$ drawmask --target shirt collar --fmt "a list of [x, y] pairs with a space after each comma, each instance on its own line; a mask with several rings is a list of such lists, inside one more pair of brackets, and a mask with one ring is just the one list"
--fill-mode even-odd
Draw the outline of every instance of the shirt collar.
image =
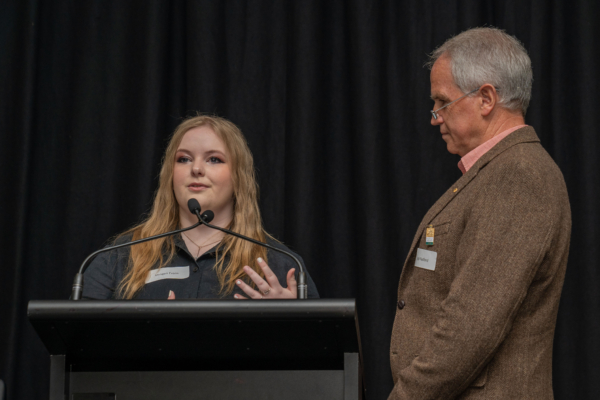
[[[177, 233], [179, 234], [174, 235], [174, 241], [175, 245], [186, 252], [195, 259], [197, 259], [196, 258], [192, 256], [191, 252], [188, 249], [182, 237], [181, 233]], [[209, 255], [216, 254], [217, 252], [217, 247], [219, 246], [220, 242], [216, 244], [212, 247], [212, 248], [206, 251], [203, 255]]]
[[519, 129], [528, 126], [526, 125], [519, 125], [508, 129], [495, 136], [472, 150], [464, 156], [461, 159], [458, 163], [458, 167], [464, 175], [485, 153], [486, 153], [497, 144], [511, 133]]

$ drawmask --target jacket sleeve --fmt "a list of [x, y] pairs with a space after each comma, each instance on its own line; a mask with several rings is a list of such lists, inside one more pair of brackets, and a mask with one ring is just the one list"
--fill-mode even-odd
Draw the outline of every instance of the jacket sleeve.
[[455, 275], [446, 298], [442, 301], [435, 323], [425, 335], [424, 344], [409, 366], [399, 371], [395, 385], [388, 399], [453, 399], [466, 389], [491, 359], [509, 332], [521, 305], [550, 245], [556, 225], [557, 209], [545, 189], [544, 180], [527, 169], [513, 166], [500, 171], [482, 190], [460, 224], [464, 224], [458, 247], [455, 250]]

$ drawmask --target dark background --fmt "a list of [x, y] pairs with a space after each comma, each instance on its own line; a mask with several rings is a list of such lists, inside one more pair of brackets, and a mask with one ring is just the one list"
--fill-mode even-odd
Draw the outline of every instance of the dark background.
[[597, 260], [600, 240], [598, 140], [599, 2], [594, 0], [548, 1], [423, 1], [129, 1], [0, 1], [0, 244], [0, 377], [7, 382], [10, 399], [47, 399], [49, 362], [47, 353], [26, 318], [26, 305], [30, 299], [67, 299], [74, 274], [84, 256], [103, 245], [109, 237], [134, 224], [149, 209], [166, 140], [181, 118], [197, 111], [215, 113], [230, 119], [242, 128], [254, 154], [260, 180], [263, 217], [268, 230], [303, 256], [323, 298], [358, 298], [368, 399], [385, 399], [392, 386], [388, 355], [399, 275], [415, 229], [428, 208], [460, 175], [457, 156], [448, 154], [438, 129], [430, 126], [429, 71], [423, 68], [427, 53], [453, 35], [473, 26], [497, 25], [524, 42], [533, 62], [535, 83], [527, 123], [535, 127], [544, 145], [565, 174], [573, 212], [571, 252], [557, 325], [554, 362], [554, 386], [556, 399], [596, 399], [600, 397], [600, 273]]

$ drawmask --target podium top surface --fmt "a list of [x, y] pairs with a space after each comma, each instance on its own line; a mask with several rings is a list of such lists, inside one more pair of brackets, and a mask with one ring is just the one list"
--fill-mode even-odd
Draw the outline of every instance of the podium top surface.
[[191, 319], [195, 320], [242, 319], [246, 320], [259, 319], [349, 319], [354, 320], [356, 311], [354, 299], [260, 300], [185, 300], [81, 300], [77, 301], [67, 300], [33, 300], [28, 303], [28, 316], [31, 322], [42, 320], [98, 320], [175, 319], [182, 320]]
[[72, 369], [82, 371], [95, 369], [150, 370], [249, 369], [343, 369], [345, 353], [358, 353], [360, 348], [354, 299], [262, 300], [231, 300], [91, 300], [29, 301], [28, 318], [51, 355], [65, 355]]

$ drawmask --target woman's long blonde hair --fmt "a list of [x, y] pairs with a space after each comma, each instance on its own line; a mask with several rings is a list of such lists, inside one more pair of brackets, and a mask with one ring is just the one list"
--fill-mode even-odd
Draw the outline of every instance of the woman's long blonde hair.
[[[174, 230], [179, 227], [179, 207], [173, 191], [173, 175], [176, 152], [185, 133], [196, 127], [207, 126], [223, 141], [229, 154], [234, 192], [233, 217], [229, 229], [257, 240], [264, 241], [268, 235], [263, 227], [258, 204], [258, 190], [252, 154], [242, 133], [236, 125], [226, 119], [214, 116], [200, 115], [184, 120], [174, 131], [162, 161], [159, 184], [149, 216], [143, 222], [124, 232], [120, 236], [132, 234], [134, 240]], [[132, 299], [143, 287], [151, 269], [158, 264], [159, 268], [169, 264], [176, 252], [175, 239], [171, 236], [131, 246], [127, 271], [117, 290], [117, 298]], [[260, 257], [267, 261], [267, 253], [265, 248], [237, 238], [227, 234], [218, 247], [215, 269], [221, 286], [220, 292], [226, 294], [232, 292], [236, 279], [249, 280], [241, 267], [248, 265], [260, 274], [265, 276], [255, 260]]]

